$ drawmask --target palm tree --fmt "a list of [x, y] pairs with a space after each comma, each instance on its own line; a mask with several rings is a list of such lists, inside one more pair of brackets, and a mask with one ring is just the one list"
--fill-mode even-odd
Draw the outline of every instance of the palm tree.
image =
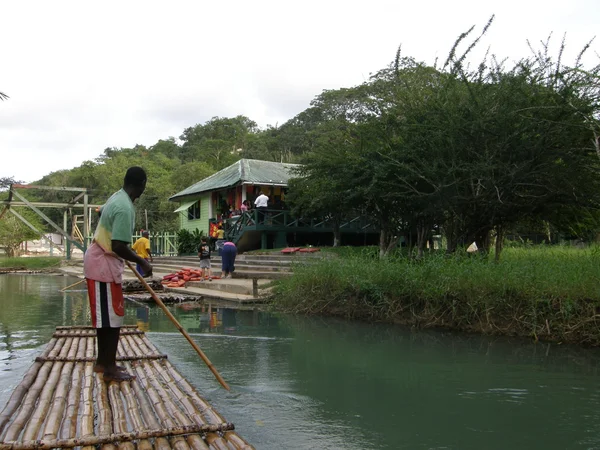
[[0, 93], [0, 100], [4, 100], [9, 98], [9, 96], [1, 92]]

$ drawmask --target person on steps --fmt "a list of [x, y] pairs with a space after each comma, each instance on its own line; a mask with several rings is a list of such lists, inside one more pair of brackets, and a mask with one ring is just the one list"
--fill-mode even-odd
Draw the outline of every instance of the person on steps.
[[[153, 262], [153, 258], [151, 252], [149, 237], [149, 232], [146, 230], [142, 230], [142, 237], [136, 240], [132, 247], [136, 254], [147, 261]], [[143, 277], [144, 273], [140, 265], [141, 264], [137, 264], [136, 269]]]
[[222, 278], [231, 278], [233, 273], [235, 269], [234, 264], [237, 253], [237, 249], [234, 243], [230, 241], [226, 241], [223, 246], [221, 255], [222, 259]]
[[111, 196], [101, 208], [99, 222], [95, 232], [93, 242], [84, 255], [84, 275], [86, 279], [93, 327], [96, 329], [97, 343], [97, 356], [94, 371], [102, 374], [105, 381], [127, 381], [136, 378], [116, 363], [116, 356], [121, 328], [125, 314], [122, 287], [122, 278], [124, 270], [124, 260], [138, 263], [146, 276], [152, 275], [152, 267], [149, 262], [137, 255], [130, 247], [135, 221], [135, 211], [133, 203], [144, 192], [147, 179], [145, 171], [140, 167], [130, 167], [125, 174], [123, 188]]
[[204, 281], [205, 277], [207, 277], [209, 281], [212, 281], [211, 263], [210, 259], [211, 255], [210, 247], [206, 237], [201, 237], [201, 243], [198, 249], [198, 255], [200, 259], [201, 281]]

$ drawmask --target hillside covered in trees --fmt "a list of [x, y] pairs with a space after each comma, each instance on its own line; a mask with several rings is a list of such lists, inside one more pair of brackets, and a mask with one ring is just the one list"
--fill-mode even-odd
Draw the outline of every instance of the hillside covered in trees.
[[[564, 41], [557, 54], [552, 56], [547, 42], [527, 58], [511, 63], [488, 54], [478, 65], [467, 64], [467, 57], [480, 38], [467, 42], [472, 30], [460, 36], [444, 63], [427, 64], [401, 54], [400, 49], [393, 62], [359, 86], [321, 92], [305, 110], [279, 127], [260, 128], [248, 116], [218, 117], [185, 129], [177, 140], [171, 136], [148, 147], [140, 145], [130, 148], [107, 148], [97, 158], [74, 169], [51, 173], [37, 183], [54, 186], [79, 186], [89, 188], [91, 203], [100, 203], [120, 187], [125, 167], [139, 165], [148, 170], [148, 189], [136, 205], [147, 212], [151, 231], [176, 230], [177, 222], [173, 204], [167, 201], [171, 195], [242, 158], [248, 158], [305, 164], [299, 178], [292, 180], [288, 200], [296, 215], [329, 216], [334, 224], [358, 214], [368, 214], [381, 230], [380, 251], [382, 256], [394, 247], [401, 235], [421, 253], [432, 232], [442, 232], [447, 238], [449, 251], [474, 241], [486, 252], [495, 236], [503, 236], [515, 230], [535, 230], [552, 238], [558, 234], [590, 238], [600, 231], [600, 101], [600, 65], [586, 68], [582, 62], [587, 47], [569, 64], [562, 59]], [[62, 192], [37, 193], [40, 200], [68, 200]], [[144, 217], [138, 214], [140, 228]]]

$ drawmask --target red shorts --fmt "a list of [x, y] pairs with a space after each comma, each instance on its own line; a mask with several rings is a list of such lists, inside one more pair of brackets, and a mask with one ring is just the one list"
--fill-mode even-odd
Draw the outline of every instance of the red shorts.
[[124, 301], [121, 284], [98, 281], [87, 279], [87, 288], [90, 305], [92, 322], [92, 326], [96, 328], [118, 328], [123, 325], [124, 313]]

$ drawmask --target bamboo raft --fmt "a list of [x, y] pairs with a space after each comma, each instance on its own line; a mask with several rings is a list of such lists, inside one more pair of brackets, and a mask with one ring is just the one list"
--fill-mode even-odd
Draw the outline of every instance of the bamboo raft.
[[121, 329], [117, 360], [138, 378], [125, 382], [104, 382], [102, 375], [93, 371], [96, 353], [95, 330], [90, 327], [59, 327], [45, 349], [29, 369], [0, 414], [0, 450], [24, 450], [79, 447], [84, 450], [99, 448], [103, 450], [139, 450], [254, 449], [235, 432], [233, 424], [226, 422], [175, 369], [164, 354], [160, 353], [144, 334], [133, 326], [126, 326]]

